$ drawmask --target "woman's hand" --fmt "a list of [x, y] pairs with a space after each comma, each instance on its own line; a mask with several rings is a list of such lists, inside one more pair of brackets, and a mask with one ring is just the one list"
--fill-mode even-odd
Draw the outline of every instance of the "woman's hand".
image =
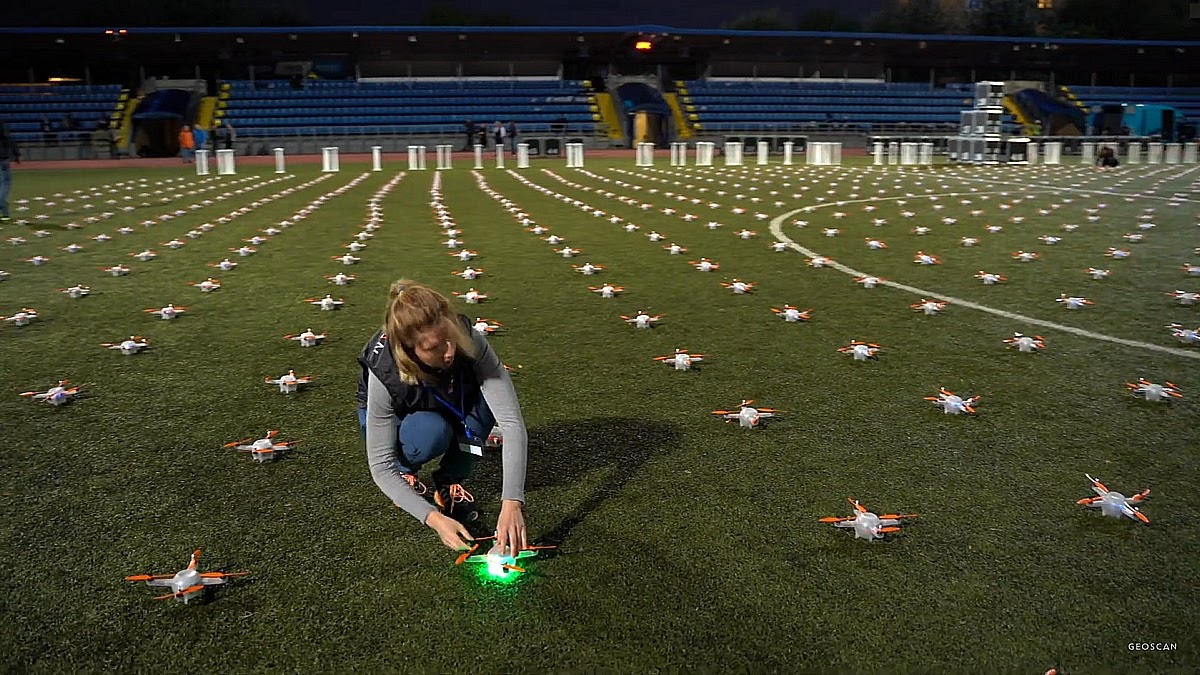
[[468, 550], [471, 546], [472, 536], [464, 525], [438, 511], [433, 511], [426, 519], [425, 524], [437, 532], [443, 544], [447, 547], [457, 551]]
[[506, 554], [515, 557], [523, 549], [528, 547], [526, 527], [522, 509], [522, 503], [515, 500], [504, 500], [497, 525], [496, 536], [496, 541], [502, 555]]

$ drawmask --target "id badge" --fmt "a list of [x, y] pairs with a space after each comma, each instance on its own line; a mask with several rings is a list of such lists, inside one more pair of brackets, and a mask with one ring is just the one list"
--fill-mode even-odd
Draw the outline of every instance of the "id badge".
[[467, 453], [481, 457], [485, 456], [484, 455], [483, 447], [467, 441], [461, 441], [459, 444], [460, 450]]

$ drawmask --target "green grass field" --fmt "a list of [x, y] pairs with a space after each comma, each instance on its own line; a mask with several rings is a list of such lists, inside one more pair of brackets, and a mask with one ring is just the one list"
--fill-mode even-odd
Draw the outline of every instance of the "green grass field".
[[[0, 232], [28, 243], [0, 248], [0, 316], [35, 307], [40, 317], [27, 326], [0, 325], [0, 418], [8, 445], [2, 464], [4, 670], [13, 672], [144, 671], [718, 672], [1065, 673], [1197, 672], [1199, 545], [1200, 350], [1173, 339], [1166, 324], [1200, 325], [1200, 308], [1177, 306], [1165, 292], [1200, 289], [1179, 267], [1199, 261], [1197, 167], [1141, 166], [1101, 175], [1080, 167], [909, 169], [772, 167], [635, 169], [630, 160], [589, 161], [586, 173], [543, 161], [522, 172], [482, 171], [487, 186], [584, 253], [570, 261], [557, 255], [461, 167], [443, 174], [444, 201], [487, 275], [471, 283], [458, 278], [430, 204], [433, 172], [409, 172], [381, 202], [384, 224], [351, 268], [334, 261], [368, 217], [367, 201], [397, 172], [371, 173], [268, 241], [230, 273], [206, 268], [253, 235], [362, 175], [367, 167], [349, 165], [326, 179], [311, 165], [280, 181], [266, 166], [207, 181], [180, 170], [19, 171], [12, 200], [31, 200]], [[454, 562], [433, 533], [392, 507], [371, 481], [354, 412], [358, 352], [382, 319], [387, 285], [401, 276], [422, 280], [448, 293], [474, 286], [491, 298], [464, 311], [505, 325], [490, 342], [511, 367], [530, 431], [527, 519], [533, 540], [561, 547], [513, 583], [497, 584]], [[795, 242], [860, 271], [997, 310], [1083, 330], [1082, 335], [952, 303], [937, 317], [911, 310], [919, 295], [894, 287], [863, 288], [837, 268], [812, 269], [798, 251], [771, 252], [773, 221]], [[197, 547], [205, 570], [250, 571], [198, 604], [153, 601], [156, 591], [123, 577], [180, 570]], [[849, 496], [877, 511], [920, 514], [885, 541], [868, 543], [817, 519], [850, 514]], [[1152, 524], [1106, 518], [1074, 502], [1091, 494], [1085, 472], [1128, 495], [1150, 486], [1143, 510]], [[221, 445], [270, 430], [301, 444], [279, 462], [260, 464]], [[739, 429], [710, 414], [747, 397], [785, 412], [762, 429]], [[18, 396], [64, 379], [86, 384], [87, 396], [56, 409]], [[484, 461], [470, 485], [494, 524], [500, 479], [498, 456]], [[1123, 386], [1139, 377], [1176, 383], [1186, 396], [1167, 405], [1136, 399]], [[975, 417], [943, 414], [927, 400], [939, 387], [982, 397]], [[679, 373], [652, 360], [679, 347], [706, 354], [702, 370]], [[288, 397], [262, 382], [290, 369], [318, 378], [309, 389]], [[885, 346], [877, 362], [856, 362], [835, 350], [855, 338]], [[297, 188], [192, 239], [183, 233], [287, 188]], [[150, 339], [153, 349], [129, 358], [98, 346], [135, 333]], [[1048, 350], [1016, 354], [1001, 342], [1017, 331], [1045, 336]], [[304, 350], [281, 336], [310, 327], [331, 336], [321, 347]], [[634, 330], [619, 318], [639, 310], [666, 315], [655, 330]], [[786, 303], [814, 311], [809, 323], [787, 324], [768, 310]], [[302, 300], [327, 293], [347, 300], [338, 312], [321, 312]], [[142, 313], [168, 302], [191, 308], [175, 322]], [[586, 288], [607, 281], [628, 287], [618, 299], [601, 299]], [[751, 295], [736, 296], [718, 283], [735, 277], [760, 284]], [[1072, 312], [1054, 301], [1062, 293], [1089, 297], [1096, 305]], [[1124, 241], [1144, 214], [1156, 225], [1139, 244]], [[1009, 276], [1007, 284], [986, 286], [972, 276], [980, 269]], [[209, 295], [187, 285], [212, 275], [225, 285]], [[106, 210], [116, 215], [71, 231], [63, 226]], [[704, 255], [721, 269], [703, 274], [685, 264]], [[55, 290], [89, 284], [92, 295], [73, 300]], [[938, 267], [913, 264], [917, 249], [942, 257]], [[1129, 643], [1174, 643], [1172, 651], [1130, 650]], [[342, 270], [358, 278], [338, 288], [322, 277]], [[570, 268], [587, 261], [607, 268], [588, 278]], [[141, 180], [86, 198], [74, 191]], [[134, 271], [115, 279], [99, 269], [118, 262]], [[1133, 250], [1125, 261], [1103, 257], [1108, 246]], [[1083, 269], [1111, 268], [1112, 278], [1093, 282]], [[148, 228], [140, 223], [178, 209], [184, 214]], [[148, 247], [160, 256], [145, 264], [127, 256]], [[1042, 254], [1034, 263], [1011, 260], [1018, 248]], [[18, 261], [40, 253], [53, 259], [41, 267]], [[660, 248], [672, 241], [690, 249], [677, 257]], [[866, 237], [884, 239], [887, 250], [868, 250]]]

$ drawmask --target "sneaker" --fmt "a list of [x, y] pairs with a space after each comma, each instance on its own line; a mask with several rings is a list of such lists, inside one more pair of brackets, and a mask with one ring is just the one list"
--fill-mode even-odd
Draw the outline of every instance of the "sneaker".
[[401, 476], [413, 489], [418, 495], [425, 495], [428, 490], [427, 486], [419, 480], [415, 474], [409, 473], [402, 473]]
[[443, 513], [463, 523], [475, 521], [479, 518], [479, 511], [475, 505], [473, 496], [460, 484], [455, 483], [450, 485], [438, 486], [434, 494], [434, 502]]

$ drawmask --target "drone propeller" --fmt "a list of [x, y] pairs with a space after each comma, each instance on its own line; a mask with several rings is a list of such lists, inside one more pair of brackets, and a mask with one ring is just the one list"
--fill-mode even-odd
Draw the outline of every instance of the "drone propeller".
[[147, 581], [157, 579], [171, 578], [175, 575], [159, 575], [142, 574], [138, 575], [127, 576], [125, 580], [134, 582], [143, 581]]
[[827, 523], [837, 523], [855, 520], [857, 518], [852, 516], [853, 517], [825, 517], [821, 518], [818, 522]]
[[231, 448], [251, 442], [256, 439], [250, 438], [244, 439], [224, 444], [222, 447], [225, 448]]
[[919, 516], [916, 514], [886, 514], [878, 516], [882, 519], [900, 519], [915, 518]]
[[154, 600], [161, 600], [184, 596], [185, 595], [205, 588], [203, 584], [197, 584], [199, 585], [194, 585], [177, 592], [155, 597]]
[[900, 532], [902, 528], [895, 526], [891, 526], [880, 528], [879, 533], [891, 533]]
[[202, 573], [199, 575], [203, 578], [225, 579], [224, 578], [247, 576], [250, 572], [237, 572], [233, 573], [217, 572], [209, 572], [207, 573]]

